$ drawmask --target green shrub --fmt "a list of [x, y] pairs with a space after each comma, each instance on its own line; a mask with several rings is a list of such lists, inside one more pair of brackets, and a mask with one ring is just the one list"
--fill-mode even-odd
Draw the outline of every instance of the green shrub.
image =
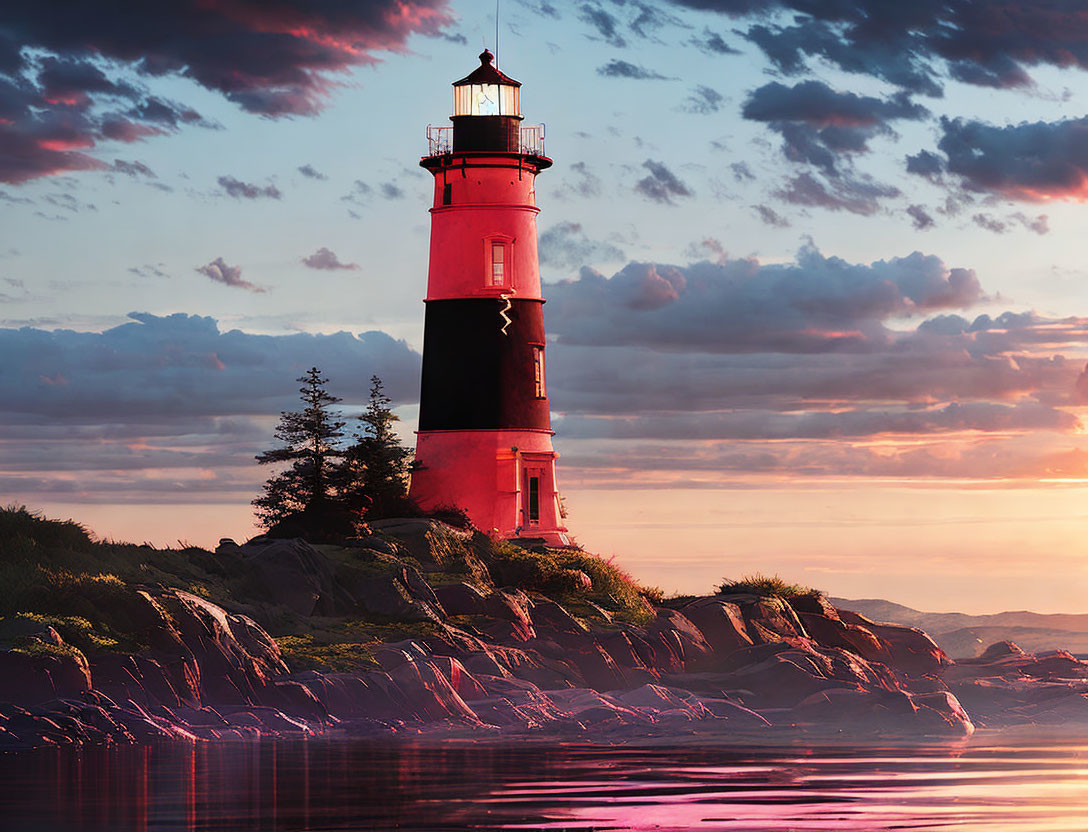
[[757, 572], [743, 577], [737, 580], [724, 579], [717, 591], [721, 595], [740, 594], [750, 594], [763, 597], [777, 596], [787, 600], [804, 596], [819, 596], [823, 594], [817, 589], [794, 583], [788, 583], [778, 575], [767, 576]]
[[[659, 597], [661, 590], [644, 588], [627, 573], [611, 562], [576, 548], [544, 548], [524, 549], [510, 542], [495, 539], [478, 532], [472, 540], [477, 553], [487, 566], [496, 584], [500, 586], [512, 586], [528, 592], [538, 592], [560, 602], [575, 606], [580, 601], [591, 601], [611, 613], [616, 619], [633, 623], [645, 623], [653, 614], [646, 604], [646, 597]], [[586, 589], [578, 572], [588, 577], [592, 587]]]
[[60, 521], [45, 518], [41, 513], [29, 511], [25, 506], [16, 507], [12, 505], [0, 510], [0, 556], [16, 555], [27, 550], [55, 548], [77, 551], [87, 551], [94, 545], [90, 534], [84, 526], [71, 520]]

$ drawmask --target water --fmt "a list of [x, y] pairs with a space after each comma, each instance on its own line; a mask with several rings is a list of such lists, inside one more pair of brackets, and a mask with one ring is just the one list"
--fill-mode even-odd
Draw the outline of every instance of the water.
[[693, 747], [605, 748], [577, 745], [426, 745], [346, 741], [273, 742], [0, 755], [0, 829], [22, 832], [121, 832], [125, 830], [658, 830], [775, 830], [943, 830], [1001, 832], [1052, 832], [1088, 829], [1088, 740], [1027, 740], [992, 735], [944, 746], [780, 748]]

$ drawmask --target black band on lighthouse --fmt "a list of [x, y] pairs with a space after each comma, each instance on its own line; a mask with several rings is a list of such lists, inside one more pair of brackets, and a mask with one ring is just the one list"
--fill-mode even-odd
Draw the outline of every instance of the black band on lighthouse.
[[549, 402], [537, 382], [536, 367], [545, 343], [542, 300], [509, 299], [510, 308], [503, 313], [508, 301], [496, 298], [429, 300], [426, 308], [419, 431], [509, 429], [550, 430]]

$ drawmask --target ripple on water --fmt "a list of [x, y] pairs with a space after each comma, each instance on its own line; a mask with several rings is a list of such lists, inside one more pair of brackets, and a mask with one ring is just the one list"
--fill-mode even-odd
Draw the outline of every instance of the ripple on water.
[[1088, 827], [1088, 740], [1005, 741], [982, 735], [967, 744], [902, 748], [595, 747], [586, 745], [498, 744], [416, 745], [345, 741], [274, 742], [38, 753], [0, 756], [0, 828], [21, 832], [156, 830], [469, 830], [724, 830], [735, 832], [942, 830], [1001, 832], [1084, 832]]

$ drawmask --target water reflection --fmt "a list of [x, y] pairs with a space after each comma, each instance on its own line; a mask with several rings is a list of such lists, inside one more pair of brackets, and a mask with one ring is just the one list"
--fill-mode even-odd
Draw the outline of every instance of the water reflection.
[[155, 830], [518, 830], [776, 830], [984, 830], [988, 832], [1051, 832], [1088, 829], [1088, 743], [1065, 741], [995, 745], [991, 738], [963, 746], [892, 749], [599, 748], [571, 745], [427, 745], [334, 741], [175, 746], [0, 756], [0, 828], [20, 832]]

